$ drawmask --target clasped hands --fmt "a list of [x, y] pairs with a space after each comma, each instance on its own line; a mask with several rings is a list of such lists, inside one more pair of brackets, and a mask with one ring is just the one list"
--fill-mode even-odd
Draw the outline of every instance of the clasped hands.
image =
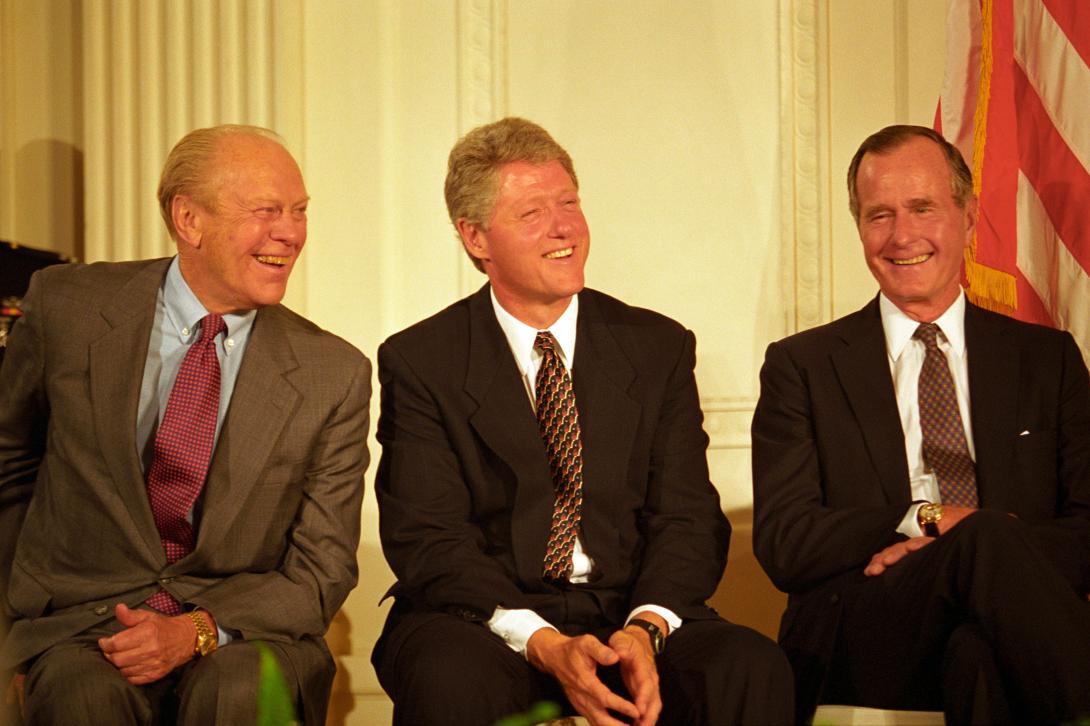
[[[145, 685], [158, 680], [194, 657], [197, 633], [195, 624], [188, 615], [168, 616], [151, 610], [134, 610], [119, 602], [115, 610], [116, 619], [126, 628], [111, 636], [99, 639], [98, 644], [105, 658], [119, 670], [132, 685]], [[200, 614], [208, 621], [210, 628], [215, 629], [215, 624], [208, 612], [201, 610]]]
[[[907, 554], [921, 549], [932, 542], [936, 538], [928, 536], [920, 536], [911, 538], [888, 546], [874, 555], [864, 570], [864, 574], [868, 576], [876, 576], [881, 574], [904, 558]], [[943, 517], [937, 524], [940, 535], [944, 534], [965, 518], [978, 510], [975, 508], [943, 505]]]
[[[189, 660], [194, 656], [197, 633], [193, 621], [186, 615], [168, 616], [152, 611], [131, 609], [119, 602], [115, 610], [116, 619], [126, 628], [112, 636], [99, 639], [98, 644], [105, 658], [119, 670], [127, 681], [135, 685], [145, 685], [158, 680]], [[16, 674], [8, 684], [5, 696], [6, 703], [17, 703], [22, 710], [25, 700], [25, 674]], [[210, 615], [205, 611], [200, 611], [213, 630], [216, 626]]]
[[[629, 717], [639, 726], [652, 726], [656, 722], [662, 707], [657, 670], [649, 635], [639, 627], [629, 627], [613, 633], [606, 645], [592, 635], [568, 637], [550, 628], [538, 629], [527, 642], [527, 656], [530, 663], [558, 680], [572, 706], [594, 726], [621, 726], [622, 722], [611, 716], [610, 711]], [[630, 701], [613, 692], [598, 678], [597, 667], [618, 665], [624, 683], [632, 697]], [[644, 612], [638, 616], [656, 622], [665, 633], [667, 624], [656, 614]]]

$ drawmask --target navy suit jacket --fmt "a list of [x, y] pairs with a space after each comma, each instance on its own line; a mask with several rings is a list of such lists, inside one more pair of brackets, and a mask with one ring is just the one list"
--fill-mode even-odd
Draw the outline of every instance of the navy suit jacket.
[[593, 582], [561, 589], [542, 580], [542, 565], [554, 500], [553, 483], [536, 418], [508, 343], [497, 321], [487, 287], [387, 340], [378, 355], [383, 404], [377, 434], [383, 449], [376, 482], [383, 549], [398, 580], [391, 591], [397, 600], [391, 620], [406, 612], [450, 612], [475, 621], [488, 620], [496, 606], [532, 609], [565, 632], [586, 632], [589, 624], [620, 626], [631, 606], [654, 602], [690, 619], [716, 617], [704, 602], [714, 591], [724, 568], [730, 530], [707, 472], [706, 445], [694, 374], [695, 336], [672, 320], [588, 289], [581, 292], [573, 379], [583, 439], [584, 479], [582, 542], [596, 562]]
[[[820, 680], [834, 644], [840, 607], [872, 555], [905, 537], [895, 531], [912, 501], [906, 455], [877, 298], [861, 310], [831, 323], [769, 345], [761, 375], [761, 392], [752, 427], [756, 555], [775, 585], [790, 596], [779, 639], [797, 667], [816, 668]], [[1076, 343], [1068, 333], [1017, 321], [968, 304], [965, 315], [970, 401], [980, 507], [1012, 513], [1029, 526], [1036, 543], [1078, 593], [1090, 592], [1090, 379]]]

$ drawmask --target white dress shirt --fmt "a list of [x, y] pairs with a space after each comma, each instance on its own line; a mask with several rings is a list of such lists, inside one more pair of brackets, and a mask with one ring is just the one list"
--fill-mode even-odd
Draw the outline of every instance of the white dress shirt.
[[[937, 478], [923, 460], [922, 435], [918, 402], [918, 380], [926, 352], [923, 342], [912, 337], [920, 323], [907, 316], [882, 293], [879, 303], [888, 356], [905, 443], [913, 503], [896, 530], [911, 537], [924, 535], [917, 521], [917, 512], [922, 502], [941, 502]], [[947, 310], [933, 322], [942, 330], [937, 339], [939, 349], [945, 354], [952, 376], [970, 457], [975, 461], [969, 398], [968, 367], [964, 322], [966, 302], [963, 291]]]
[[[520, 321], [504, 309], [490, 289], [492, 304], [499, 324], [504, 333], [520, 373], [532, 407], [536, 407], [536, 377], [542, 361], [542, 354], [533, 347], [539, 330]], [[515, 651], [525, 655], [527, 642], [536, 631], [542, 628], [557, 629], [531, 609], [506, 609], [498, 606], [487, 624], [490, 629], [502, 638]], [[556, 340], [562, 364], [574, 375], [575, 348], [577, 335], [578, 295], [572, 299], [563, 314], [547, 329]], [[594, 560], [583, 548], [581, 535], [577, 533], [573, 554], [573, 568], [569, 581], [576, 584], [587, 583], [594, 568]], [[681, 626], [682, 621], [675, 613], [663, 607], [647, 604], [632, 609], [625, 624], [639, 611], [652, 611], [666, 619], [670, 633]]]

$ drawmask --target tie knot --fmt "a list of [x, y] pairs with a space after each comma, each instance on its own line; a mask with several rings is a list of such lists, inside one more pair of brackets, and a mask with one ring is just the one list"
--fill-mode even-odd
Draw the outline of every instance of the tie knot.
[[536, 337], [534, 344], [534, 348], [542, 353], [549, 352], [556, 352], [556, 343], [555, 339], [551, 333], [547, 331], [538, 331]]
[[226, 331], [226, 324], [222, 317], [216, 314], [210, 314], [203, 317], [200, 323], [201, 329], [201, 335], [199, 342], [205, 345], [211, 344], [215, 337], [220, 333]]
[[921, 323], [918, 327], [913, 337], [920, 340], [924, 343], [926, 350], [938, 350], [937, 341], [937, 336], [941, 329], [935, 323]]

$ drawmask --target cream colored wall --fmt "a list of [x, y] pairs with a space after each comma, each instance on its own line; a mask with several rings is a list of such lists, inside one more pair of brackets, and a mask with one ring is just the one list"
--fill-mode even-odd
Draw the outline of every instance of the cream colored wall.
[[[653, 1], [505, 0], [252, 0], [253, 7], [269, 14], [280, 49], [270, 49], [272, 104], [300, 158], [313, 200], [306, 264], [295, 272], [289, 303], [371, 355], [384, 338], [475, 289], [484, 279], [465, 262], [445, 216], [441, 192], [447, 154], [456, 137], [472, 126], [511, 113], [540, 121], [573, 154], [594, 241], [587, 275], [590, 285], [680, 319], [698, 334], [698, 376], [709, 434], [712, 475], [735, 527], [728, 577], [714, 602], [729, 617], [773, 633], [781, 602], [751, 557], [748, 425], [758, 392], [757, 374], [767, 342], [854, 309], [875, 293], [846, 210], [843, 171], [861, 137], [894, 120], [929, 124], [942, 79], [943, 0], [696, 0], [668, 4]], [[386, 610], [376, 604], [393, 579], [380, 554], [371, 467], [367, 480], [360, 584], [333, 625], [330, 640], [340, 664], [331, 723], [388, 724], [389, 708], [367, 659]], [[12, 234], [22, 200], [58, 207], [11, 174], [10, 156], [36, 140], [70, 139], [71, 131], [31, 131], [37, 110], [2, 120], [0, 236]], [[0, 0], [0, 56], [6, 60], [0, 86], [5, 99], [33, 73], [23, 67], [12, 82], [7, 59], [19, 33], [10, 21], [35, 3], [30, 0]], [[37, 246], [53, 246], [50, 233], [23, 240]], [[224, 111], [205, 123], [239, 119]]]
[[82, 174], [83, 163], [79, 84], [79, 9], [67, 0], [0, 0], [0, 197], [0, 238], [57, 251], [68, 256], [82, 256], [83, 214], [81, 203], [83, 188]]

